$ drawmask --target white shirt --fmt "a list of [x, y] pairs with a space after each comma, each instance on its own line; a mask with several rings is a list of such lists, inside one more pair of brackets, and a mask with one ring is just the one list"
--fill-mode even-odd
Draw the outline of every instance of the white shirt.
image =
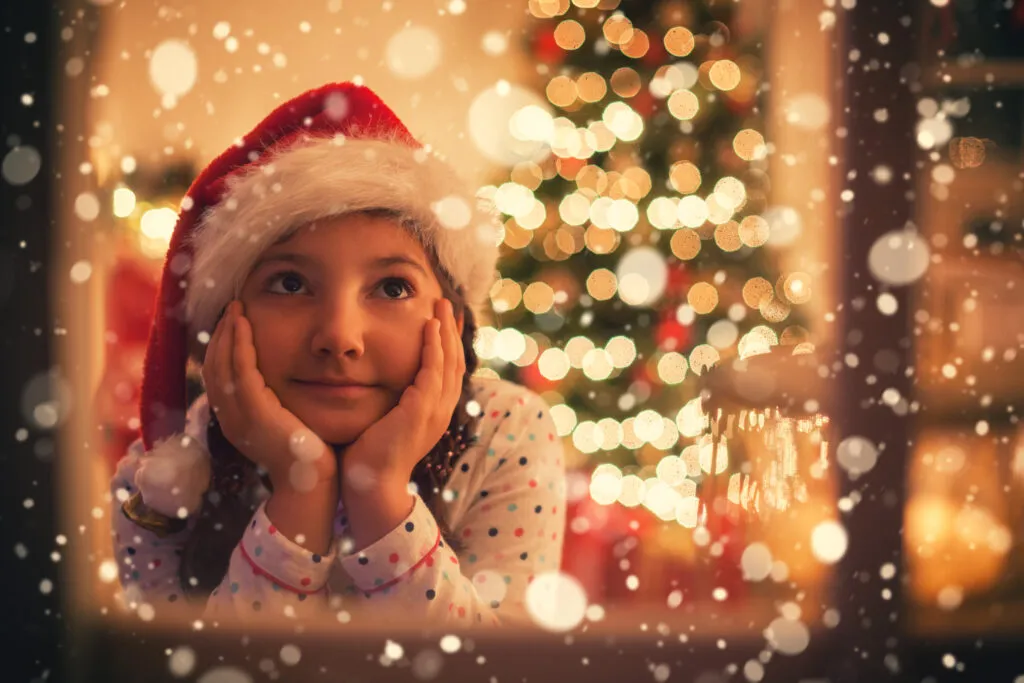
[[[472, 384], [481, 412], [476, 441], [460, 457], [442, 495], [444, 513], [453, 535], [463, 547], [456, 555], [441, 538], [436, 521], [417, 493], [411, 514], [384, 537], [359, 552], [344, 555], [336, 538], [328, 555], [315, 555], [275, 530], [265, 513], [265, 500], [261, 502], [232, 553], [227, 573], [206, 603], [204, 617], [261, 615], [300, 617], [319, 611], [346, 612], [354, 624], [366, 609], [377, 615], [399, 609], [403, 621], [451, 622], [468, 626], [529, 622], [524, 602], [527, 585], [539, 574], [560, 569], [566, 506], [564, 451], [545, 402], [533, 392], [509, 381], [474, 378]], [[141, 441], [136, 441], [119, 463], [112, 481], [115, 549], [121, 569], [121, 581], [131, 601], [148, 603], [156, 609], [183, 596], [178, 576], [180, 554], [195, 523], [192, 519], [183, 531], [162, 539], [129, 521], [120, 511], [121, 499], [135, 492], [134, 475], [144, 454]], [[209, 411], [204, 395], [189, 408], [185, 432], [205, 445]], [[345, 532], [344, 509], [340, 506], [335, 521], [336, 537]]]

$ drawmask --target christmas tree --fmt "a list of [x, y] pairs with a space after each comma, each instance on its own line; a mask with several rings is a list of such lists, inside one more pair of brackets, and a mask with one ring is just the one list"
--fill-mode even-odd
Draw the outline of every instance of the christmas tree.
[[[770, 249], [795, 235], [795, 212], [770, 206], [762, 112], [767, 91], [758, 32], [744, 27], [733, 0], [665, 0], [661, 3], [595, 0], [529, 0], [529, 10], [535, 18], [526, 41], [538, 65], [539, 84], [549, 108], [527, 107], [512, 119], [512, 134], [525, 142], [544, 142], [546, 153], [516, 164], [506, 182], [492, 189], [495, 202], [506, 218], [501, 280], [491, 292], [498, 323], [480, 340], [482, 355], [501, 376], [527, 385], [548, 399], [562, 434], [568, 434], [583, 463], [602, 462], [591, 481], [591, 496], [600, 502], [644, 503], [665, 520], [676, 518], [678, 500], [651, 507], [651, 485], [667, 486], [687, 499], [702, 475], [701, 453], [693, 441], [704, 427], [697, 402], [699, 375], [725, 358], [763, 353], [774, 345], [806, 342], [797, 307], [811, 297], [809, 274], [776, 272]], [[601, 471], [614, 475], [599, 482]]]

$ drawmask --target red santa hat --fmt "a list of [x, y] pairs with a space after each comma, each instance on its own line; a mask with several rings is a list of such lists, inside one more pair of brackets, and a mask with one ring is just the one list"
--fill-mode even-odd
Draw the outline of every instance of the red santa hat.
[[135, 479], [146, 505], [167, 515], [179, 515], [197, 510], [209, 481], [208, 453], [184, 434], [186, 406], [186, 365], [194, 339], [213, 332], [220, 313], [235, 296], [262, 251], [295, 228], [317, 220], [363, 210], [392, 209], [438, 261], [472, 308], [482, 306], [494, 281], [501, 230], [495, 215], [458, 177], [457, 172], [418, 143], [395, 114], [369, 88], [342, 82], [310, 90], [283, 104], [210, 163], [195, 180], [183, 200], [167, 254], [146, 355], [140, 411], [143, 443], [148, 454]]

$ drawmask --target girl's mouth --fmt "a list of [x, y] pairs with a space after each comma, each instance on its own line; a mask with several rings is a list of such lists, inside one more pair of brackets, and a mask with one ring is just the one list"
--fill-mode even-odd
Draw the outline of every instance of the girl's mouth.
[[354, 384], [339, 384], [313, 381], [293, 380], [294, 384], [307, 393], [324, 398], [357, 399], [367, 397], [376, 387], [372, 385]]

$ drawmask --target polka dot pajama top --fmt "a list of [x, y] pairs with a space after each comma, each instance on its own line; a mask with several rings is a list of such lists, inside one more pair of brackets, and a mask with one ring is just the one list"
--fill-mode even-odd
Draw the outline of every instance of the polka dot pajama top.
[[[534, 576], [560, 568], [565, 520], [565, 471], [562, 446], [546, 405], [535, 393], [509, 381], [473, 378], [474, 396], [481, 410], [476, 442], [462, 454], [442, 495], [442, 509], [461, 551], [454, 553], [440, 534], [438, 524], [418, 493], [410, 515], [385, 536], [362, 550], [353, 550], [342, 503], [335, 518], [335, 538], [327, 555], [315, 555], [274, 529], [265, 512], [267, 491], [232, 554], [226, 575], [206, 603], [204, 617], [265, 615], [301, 618], [318, 611], [347, 612], [353, 622], [364, 609], [379, 614], [395, 610], [402, 620], [492, 625], [529, 622], [523, 599]], [[144, 451], [138, 440], [119, 463], [112, 482], [113, 530], [122, 586], [129, 600], [154, 606], [177, 601], [182, 595], [178, 574], [180, 555], [195, 521], [191, 518], [183, 531], [161, 538], [129, 521], [120, 510], [122, 500], [135, 492], [134, 477]], [[189, 410], [185, 433], [205, 444], [209, 410], [204, 395]]]

